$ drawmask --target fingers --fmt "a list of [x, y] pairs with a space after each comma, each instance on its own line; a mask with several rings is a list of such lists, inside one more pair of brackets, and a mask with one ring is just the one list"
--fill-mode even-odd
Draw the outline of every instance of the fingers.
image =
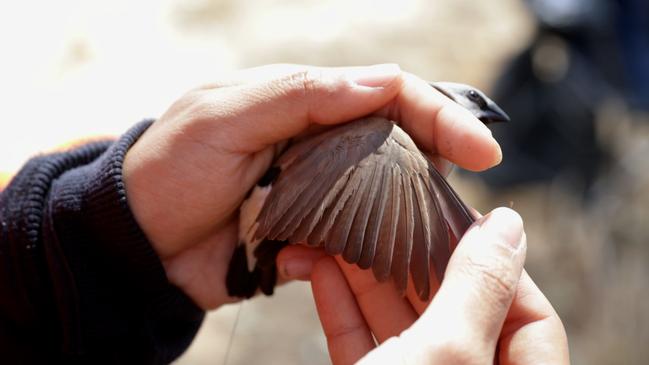
[[289, 245], [280, 251], [277, 257], [276, 262], [280, 280], [284, 281], [293, 280], [310, 280], [311, 274], [316, 263], [328, 255], [320, 248], [307, 247], [300, 245]]
[[497, 165], [502, 160], [502, 153], [498, 144], [492, 136], [490, 130], [467, 110], [451, 100], [433, 88], [425, 81], [411, 74], [404, 74], [403, 87], [392, 104], [377, 113], [392, 119], [398, 120], [404, 128], [422, 148], [437, 154], [464, 168], [471, 170], [482, 170]]
[[338, 263], [362, 313], [377, 341], [381, 343], [391, 337], [399, 334], [414, 323], [418, 316], [409, 301], [398, 292], [391, 280], [381, 283], [376, 280], [371, 270], [363, 270], [354, 265], [346, 263], [341, 257], [335, 257]]
[[453, 170], [455, 165], [442, 156], [436, 154], [428, 153], [427, 155], [442, 176], [447, 177], [450, 175]]
[[312, 272], [312, 288], [317, 309], [326, 338], [331, 359], [333, 364], [351, 364], [355, 362], [375, 347], [373, 337], [357, 304], [353, 294], [336, 262], [330, 257], [325, 257], [317, 263]]
[[217, 81], [205, 84], [199, 88], [204, 90], [241, 85], [251, 83], [260, 83], [267, 82], [300, 72], [308, 68], [314, 68], [313, 66], [283, 63], [281, 64], [272, 64], [259, 66], [226, 73], [218, 76]]
[[513, 301], [501, 334], [500, 347], [500, 364], [513, 365], [535, 363], [562, 364], [570, 364], [567, 337], [561, 321], [549, 302], [527, 273], [523, 271], [516, 295]]
[[256, 152], [267, 146], [294, 136], [305, 130], [309, 123], [329, 125], [349, 121], [372, 113], [398, 121], [422, 148], [440, 155], [454, 163], [471, 170], [482, 170], [498, 164], [502, 158], [500, 148], [488, 129], [469, 112], [433, 88], [426, 82], [413, 75], [401, 72], [397, 65], [386, 64], [364, 67], [324, 68], [296, 65], [270, 65], [237, 72], [224, 78], [220, 82], [200, 89], [202, 106], [200, 110], [205, 121], [223, 120], [218, 131], [230, 137], [225, 140], [231, 142], [229, 149], [239, 152]]
[[366, 67], [328, 68], [305, 67], [296, 70], [291, 67], [291, 73], [265, 81], [248, 83], [231, 87], [203, 91], [203, 118], [205, 123], [193, 123], [193, 128], [204, 129], [214, 129], [213, 120], [222, 121], [217, 131], [228, 138], [220, 138], [223, 142], [221, 147], [232, 152], [254, 153], [268, 146], [292, 137], [305, 130], [310, 123], [328, 125], [352, 120], [371, 113], [384, 105], [394, 98], [401, 88], [401, 71], [397, 65], [385, 64]]
[[[398, 293], [391, 281], [381, 283], [377, 282], [370, 270], [363, 270], [354, 265], [346, 263], [339, 257], [335, 258], [343, 273], [344, 277], [363, 316], [376, 340], [380, 343], [392, 336], [397, 335], [414, 323], [418, 316], [408, 300]], [[305, 280], [309, 279], [314, 266], [319, 260], [327, 255], [323, 250], [301, 246], [289, 246], [282, 250], [278, 256], [277, 261], [278, 270], [282, 279], [287, 280], [294, 279]], [[337, 280], [338, 276], [327, 277], [322, 275], [319, 279], [330, 281]], [[313, 281], [319, 280], [311, 277]]]
[[525, 257], [526, 245], [524, 237], [522, 221], [519, 215], [512, 210], [505, 208], [498, 208], [479, 220], [465, 235], [458, 245], [448, 265], [444, 281], [431, 305], [432, 310], [425, 312], [423, 317], [424, 323], [428, 320], [437, 320], [441, 318], [427, 317], [428, 313], [445, 313], [446, 318], [457, 321], [455, 325], [472, 334], [473, 339], [495, 349], [495, 343], [515, 293], [520, 278]]
[[[346, 363], [356, 361], [364, 352], [373, 348], [372, 333], [382, 345], [362, 359], [368, 363], [407, 360], [414, 363], [470, 363], [494, 357], [498, 342], [500, 364], [521, 364], [533, 362], [565, 364], [569, 363], [567, 342], [563, 326], [550, 304], [522, 268], [525, 255], [526, 242], [520, 217], [511, 210], [502, 207], [484, 217], [465, 235], [450, 261], [443, 286], [428, 308], [424, 302], [412, 302], [415, 309], [395, 291], [390, 283], [377, 283], [370, 273], [340, 261], [337, 269], [329, 257], [313, 269], [312, 284], [322, 324], [327, 334], [333, 363]], [[303, 247], [304, 253], [285, 255], [295, 257], [304, 255], [309, 261], [326, 254], [321, 251]], [[404, 331], [422, 311], [424, 315], [408, 329]], [[400, 332], [400, 337], [390, 337]]]
[[435, 295], [439, 288], [439, 281], [436, 277], [435, 273], [431, 271], [430, 276], [430, 284], [431, 298], [427, 300], [423, 301], [419, 296], [415, 288], [412, 280], [408, 280], [406, 295], [411, 305], [417, 314], [419, 316], [424, 313], [426, 309]]
[[402, 333], [400, 337], [392, 339], [368, 355], [367, 360], [387, 358], [395, 358], [395, 352], [408, 363], [431, 363], [435, 364], [458, 363], [483, 363], [487, 359], [494, 358], [496, 346], [502, 326], [515, 293], [522, 270], [526, 247], [521, 218], [510, 209], [500, 208], [480, 219], [467, 233], [460, 242], [449, 263], [444, 281], [437, 294], [420, 319], [410, 328]]

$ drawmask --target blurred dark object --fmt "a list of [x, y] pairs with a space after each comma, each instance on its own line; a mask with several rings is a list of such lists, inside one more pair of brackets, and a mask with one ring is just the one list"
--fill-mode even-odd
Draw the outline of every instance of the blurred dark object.
[[[612, 101], [624, 103], [629, 109], [649, 111], [649, 3], [645, 0], [527, 0], [528, 5], [538, 20], [538, 32], [528, 47], [511, 61], [497, 82], [494, 92], [494, 99], [511, 116], [512, 122], [505, 128], [495, 128], [494, 134], [502, 146], [505, 159], [501, 165], [481, 175], [491, 188], [504, 188], [524, 183], [553, 181], [559, 178], [578, 190], [588, 191], [609, 159], [606, 149], [601, 146], [597, 131], [598, 112]], [[606, 123], [616, 123], [608, 117]]]

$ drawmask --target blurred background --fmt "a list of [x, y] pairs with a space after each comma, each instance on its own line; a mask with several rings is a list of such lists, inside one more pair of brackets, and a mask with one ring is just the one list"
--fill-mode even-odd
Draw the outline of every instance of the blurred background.
[[[236, 69], [279, 62], [335, 66], [393, 62], [426, 79], [465, 82], [485, 90], [512, 116], [512, 123], [492, 127], [505, 152], [502, 165], [482, 174], [456, 172], [450, 180], [467, 202], [484, 212], [500, 205], [512, 205], [525, 219], [529, 243], [527, 269], [554, 305], [567, 327], [573, 364], [643, 364], [649, 357], [649, 264], [649, 112], [649, 3], [644, 0], [528, 0], [476, 1], [464, 0], [334, 1], [259, 0], [71, 1], [0, 2], [0, 173], [12, 173], [30, 156], [76, 139], [102, 135], [118, 135], [140, 119], [157, 116], [187, 90]], [[294, 283], [281, 287], [273, 298], [259, 298], [210, 313], [194, 343], [177, 364], [222, 364], [228, 341], [232, 341], [228, 364], [324, 364], [329, 362], [308, 284]], [[238, 310], [242, 310], [234, 337], [230, 334]]]

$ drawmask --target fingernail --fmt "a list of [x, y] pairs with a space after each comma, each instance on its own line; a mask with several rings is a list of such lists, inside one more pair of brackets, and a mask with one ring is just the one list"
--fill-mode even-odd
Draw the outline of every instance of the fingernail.
[[502, 161], [503, 155], [502, 156], [502, 151], [499, 144], [492, 138], [496, 147], [496, 155], [492, 167], [495, 166], [499, 165]]
[[283, 272], [285, 278], [290, 279], [303, 279], [309, 277], [313, 268], [312, 261], [299, 259], [295, 259], [284, 261]]
[[358, 85], [366, 87], [377, 88], [384, 87], [394, 80], [401, 72], [400, 67], [396, 64], [380, 64], [364, 67], [360, 67], [349, 70], [345, 75]]
[[492, 155], [492, 161], [490, 167], [494, 167], [502, 162], [502, 151], [500, 146], [497, 140], [493, 136], [492, 131], [488, 127], [481, 123], [480, 122], [480, 127], [479, 131], [483, 136], [484, 139], [489, 141], [489, 143], [493, 152]]
[[521, 217], [514, 211], [508, 208], [497, 208], [486, 216], [480, 225], [481, 229], [486, 231], [485, 233], [493, 235], [497, 237], [504, 242], [510, 245], [512, 248], [517, 249], [521, 244], [523, 240], [523, 223]]

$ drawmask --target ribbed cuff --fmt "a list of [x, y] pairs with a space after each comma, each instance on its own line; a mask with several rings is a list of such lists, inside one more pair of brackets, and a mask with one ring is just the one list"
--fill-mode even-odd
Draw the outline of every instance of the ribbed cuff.
[[[71, 316], [78, 315], [78, 327], [68, 334], [70, 350], [76, 353], [92, 353], [115, 345], [128, 347], [138, 345], [140, 351], [148, 352], [140, 360], [150, 362], [167, 362], [178, 356], [188, 346], [199, 327], [204, 314], [185, 294], [167, 280], [163, 266], [147, 238], [138, 225], [129, 207], [122, 175], [123, 162], [127, 151], [153, 122], [145, 121], [135, 126], [107, 149], [100, 157], [90, 164], [66, 172], [53, 185], [50, 209], [54, 229], [78, 293], [78, 311]], [[121, 343], [126, 339], [138, 339], [147, 343]]]
[[[26, 163], [0, 195], [0, 218], [2, 229], [0, 237], [0, 289], [3, 319], [16, 324], [2, 329], [9, 332], [16, 345], [12, 350], [2, 347], [4, 356], [10, 363], [13, 355], [16, 363], [31, 362], [25, 358], [37, 358], [50, 355], [56, 360], [60, 355], [60, 341], [68, 345], [70, 337], [61, 334], [61, 330], [79, 333], [73, 329], [78, 325], [70, 319], [77, 318], [76, 291], [71, 286], [72, 281], [64, 256], [49, 230], [51, 220], [48, 214], [48, 199], [51, 195], [52, 182], [72, 167], [88, 164], [104, 152], [111, 142], [105, 141], [87, 144], [72, 151], [34, 157]], [[37, 348], [43, 351], [27, 351], [32, 348]], [[49, 253], [58, 252], [55, 257]], [[62, 311], [65, 304], [71, 304]]]

